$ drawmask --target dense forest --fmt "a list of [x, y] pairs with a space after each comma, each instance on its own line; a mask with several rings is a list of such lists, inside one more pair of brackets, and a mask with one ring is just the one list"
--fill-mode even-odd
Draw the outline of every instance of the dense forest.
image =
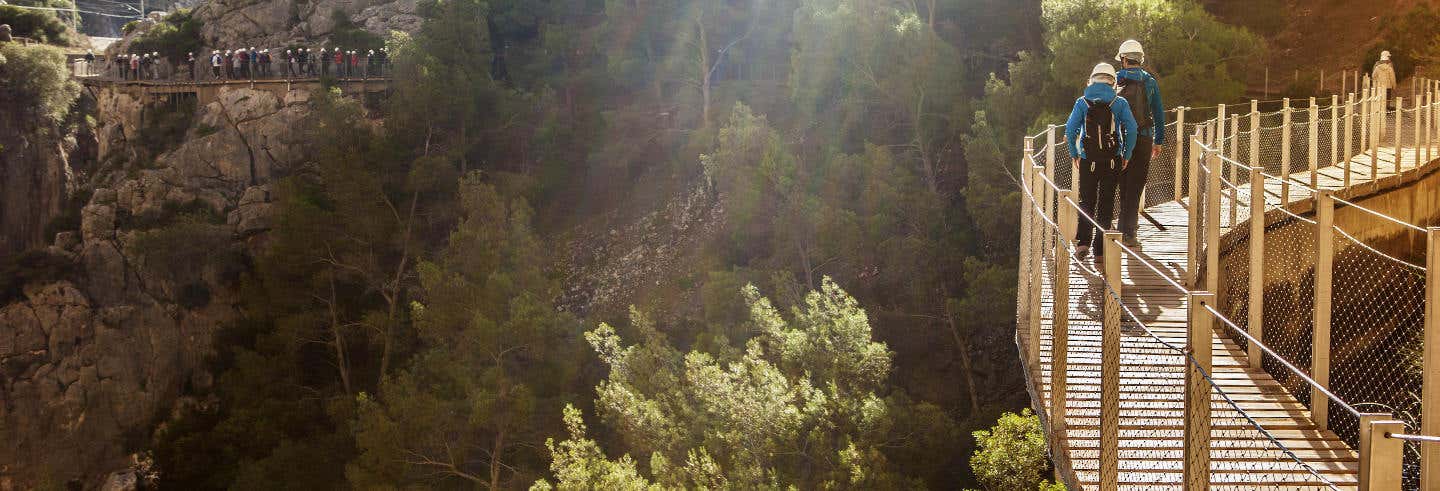
[[[320, 146], [303, 169], [277, 183], [279, 213], [261, 258], [214, 254], [226, 238], [210, 218], [195, 213], [141, 237], [146, 262], [229, 270], [243, 287], [242, 320], [224, 328], [211, 364], [219, 380], [141, 441], [157, 486], [176, 489], [667, 488], [1035, 488], [1045, 474], [1044, 445], [1013, 443], [1038, 431], [1017, 412], [1028, 403], [1013, 340], [1018, 197], [1013, 175], [1021, 140], [1069, 108], [1090, 68], [1126, 38], [1141, 39], [1170, 105], [1240, 99], [1242, 74], [1263, 43], [1243, 29], [1221, 24], [1193, 0], [421, 0], [422, 28], [386, 40], [395, 63], [393, 94], [377, 106], [330, 93], [298, 131]], [[644, 215], [683, 196], [718, 217], [679, 262], [619, 298], [580, 306], [568, 301], [573, 250], [618, 233], [607, 224]]]

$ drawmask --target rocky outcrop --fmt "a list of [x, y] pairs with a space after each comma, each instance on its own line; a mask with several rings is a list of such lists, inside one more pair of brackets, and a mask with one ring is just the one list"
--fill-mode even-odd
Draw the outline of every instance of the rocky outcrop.
[[[217, 100], [200, 109], [183, 142], [140, 167], [120, 159], [89, 181], [91, 200], [80, 210], [78, 229], [57, 234], [47, 252], [72, 261], [76, 270], [70, 279], [26, 286], [21, 300], [0, 307], [0, 490], [31, 488], [41, 481], [83, 483], [86, 487], [125, 486], [134, 481], [128, 472], [151, 427], [166, 416], [189, 386], [208, 385], [213, 378], [203, 370], [217, 331], [238, 316], [238, 285], [221, 266], [194, 265], [201, 271], [175, 272], [171, 265], [147, 264], [147, 256], [136, 245], [155, 223], [165, 223], [177, 209], [207, 209], [220, 218], [211, 227], [223, 235], [213, 254], [250, 255], [271, 225], [274, 206], [270, 182], [291, 172], [307, 155], [297, 130], [309, 113], [309, 94], [302, 91], [276, 92], [239, 87], [223, 89]], [[130, 153], [145, 110], [139, 99], [113, 94], [100, 96], [101, 152], [111, 157]], [[204, 290], [203, 299], [186, 298], [186, 291]]]
[[206, 45], [224, 47], [232, 46], [281, 47], [293, 44], [306, 44], [327, 39], [336, 27], [336, 12], [340, 12], [357, 25], [383, 37], [391, 30], [412, 32], [419, 27], [420, 20], [416, 13], [416, 0], [401, 0], [390, 2], [383, 0], [359, 0], [355, 1], [327, 0], [306, 1], [298, 0], [216, 0], [205, 3], [195, 10], [195, 15], [204, 22], [202, 36]]

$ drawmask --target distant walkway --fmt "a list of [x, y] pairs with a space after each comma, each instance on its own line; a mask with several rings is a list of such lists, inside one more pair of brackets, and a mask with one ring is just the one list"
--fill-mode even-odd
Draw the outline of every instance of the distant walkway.
[[[1369, 247], [1351, 222], [1335, 222], [1337, 206], [1408, 234], [1423, 227], [1359, 206], [1360, 197], [1410, 184], [1440, 168], [1440, 86], [1426, 82], [1425, 102], [1388, 110], [1372, 92], [1324, 107], [1312, 98], [1310, 106], [1262, 114], [1252, 106], [1237, 116], [1221, 108], [1189, 110], [1196, 124], [1175, 113], [1169, 141], [1190, 143], [1181, 153], [1170, 148], [1152, 163], [1146, 210], [1165, 230], [1141, 223], [1143, 251], [1124, 248], [1117, 233], [1108, 234], [1104, 265], [1074, 258], [1070, 240], [1078, 223], [1089, 222], [1071, 196], [1070, 169], [1058, 126], [1028, 139], [1022, 178], [1024, 185], [1017, 337], [1033, 401], [1045, 422], [1058, 474], [1073, 489], [1419, 489], [1421, 479], [1440, 478], [1421, 471], [1433, 444], [1422, 443], [1440, 431], [1440, 392], [1429, 406], [1383, 411], [1417, 388], [1404, 385], [1403, 358], [1356, 358], [1351, 352], [1379, 342], [1362, 334], [1381, 332], [1374, 319], [1425, 319], [1425, 337], [1440, 333], [1440, 313], [1432, 317], [1395, 282], [1424, 281], [1426, 268]], [[1440, 385], [1440, 367], [1426, 355], [1424, 373]], [[1387, 330], [1405, 330], [1408, 320], [1385, 320]], [[1390, 289], [1353, 289], [1384, 280]], [[1430, 250], [1440, 255], [1440, 240]]]

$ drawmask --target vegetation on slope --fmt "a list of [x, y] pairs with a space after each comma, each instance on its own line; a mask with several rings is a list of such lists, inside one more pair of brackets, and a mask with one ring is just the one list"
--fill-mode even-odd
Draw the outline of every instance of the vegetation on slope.
[[[398, 78], [380, 130], [361, 107], [336, 93], [323, 95], [303, 132], [319, 144], [303, 169], [277, 184], [280, 212], [266, 253], [245, 276], [244, 318], [219, 343], [217, 401], [157, 430], [154, 450], [162, 484], [179, 488], [522, 487], [535, 483], [847, 487], [957, 487], [1002, 471], [965, 465], [972, 445], [963, 435], [1026, 403], [1013, 341], [1017, 189], [1008, 172], [1021, 136], [1069, 107], [1090, 67], [1127, 36], [1146, 40], [1170, 104], [1239, 96], [1234, 72], [1253, 51], [1254, 37], [1217, 22], [1191, 1], [1052, 0], [1038, 5], [1000, 0], [788, 0], [751, 4], [689, 0], [643, 2], [422, 1], [422, 31], [390, 40]], [[561, 304], [560, 237], [609, 210], [650, 210], [674, 194], [699, 189], [723, 218], [678, 271], [664, 271], [622, 302], [575, 314]], [[981, 439], [982, 462], [1015, 463], [1023, 476], [1042, 475], [1045, 463], [1024, 446], [1011, 462], [994, 435], [1018, 435], [1004, 419], [1000, 430]]]

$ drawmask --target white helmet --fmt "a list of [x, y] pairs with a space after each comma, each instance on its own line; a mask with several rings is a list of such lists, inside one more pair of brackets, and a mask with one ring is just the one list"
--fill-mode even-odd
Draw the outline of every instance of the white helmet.
[[1380, 56], [1380, 60], [1383, 61], [1389, 61], [1391, 58], [1391, 53], [1387, 50], [1385, 50], [1381, 52]]
[[1144, 49], [1140, 42], [1132, 39], [1126, 41], [1121, 44], [1114, 61], [1121, 61], [1126, 58], [1130, 59], [1138, 63], [1143, 64], [1145, 60]]
[[[1096, 65], [1091, 72], [1089, 79], [1090, 82], [1101, 82], [1109, 84], [1114, 84], [1116, 81], [1116, 70], [1111, 64], [1102, 62]], [[1108, 80], [1096, 80], [1101, 77], [1108, 77]]]

